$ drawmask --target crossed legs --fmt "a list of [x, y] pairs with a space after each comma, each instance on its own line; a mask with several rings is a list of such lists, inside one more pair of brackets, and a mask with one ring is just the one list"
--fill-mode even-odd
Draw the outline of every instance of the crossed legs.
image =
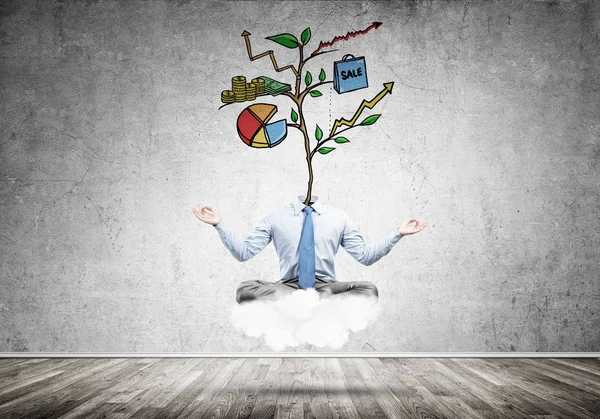
[[[236, 298], [239, 304], [257, 299], [262, 300], [276, 300], [299, 289], [298, 278], [283, 280], [275, 282], [257, 280], [243, 281], [237, 289]], [[375, 285], [367, 281], [360, 281], [340, 282], [327, 279], [316, 278], [316, 282], [314, 287], [321, 297], [327, 297], [340, 294], [351, 295], [358, 295], [378, 298], [378, 291]]]

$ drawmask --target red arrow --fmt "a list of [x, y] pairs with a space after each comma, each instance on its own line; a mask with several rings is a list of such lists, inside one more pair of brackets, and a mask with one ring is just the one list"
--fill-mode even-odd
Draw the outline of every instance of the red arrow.
[[382, 22], [373, 22], [370, 26], [363, 30], [353, 32], [349, 32], [344, 36], [336, 36], [332, 41], [326, 42], [321, 41], [318, 48], [310, 55], [316, 55], [321, 49], [325, 48], [330, 47], [337, 42], [343, 40], [348, 40], [351, 38], [368, 33], [371, 30], [379, 28], [382, 24]]

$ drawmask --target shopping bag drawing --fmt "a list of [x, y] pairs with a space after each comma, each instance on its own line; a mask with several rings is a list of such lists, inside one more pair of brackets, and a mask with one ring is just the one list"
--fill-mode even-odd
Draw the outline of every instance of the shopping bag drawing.
[[334, 89], [340, 94], [368, 87], [365, 57], [361, 57], [355, 58], [353, 55], [349, 54], [343, 57], [342, 60], [334, 62]]

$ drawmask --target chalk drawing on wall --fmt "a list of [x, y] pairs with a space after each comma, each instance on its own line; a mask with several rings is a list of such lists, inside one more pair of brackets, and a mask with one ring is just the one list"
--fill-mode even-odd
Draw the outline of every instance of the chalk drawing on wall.
[[325, 42], [321, 41], [319, 44], [319, 47], [310, 55], [316, 55], [322, 50], [326, 48], [332, 47], [336, 43], [343, 41], [347, 41], [355, 37], [360, 35], [364, 35], [368, 33], [373, 29], [377, 29], [383, 24], [380, 22], [374, 22], [363, 30], [354, 31], [352, 32], [348, 32], [343, 36], [337, 36], [330, 41]]
[[333, 62], [332, 69], [333, 79], [328, 79], [326, 70], [321, 67], [316, 77], [307, 69], [309, 61], [321, 55], [335, 52], [334, 45], [368, 33], [380, 27], [382, 22], [374, 22], [366, 28], [338, 36], [329, 41], [321, 41], [316, 49], [310, 54], [305, 54], [305, 50], [312, 37], [310, 26], [301, 32], [300, 39], [289, 33], [282, 33], [265, 38], [281, 46], [298, 51], [298, 65], [279, 66], [274, 50], [269, 50], [253, 55], [250, 33], [245, 29], [241, 35], [244, 39], [247, 54], [250, 61], [256, 61], [265, 58], [269, 59], [274, 70], [279, 73], [290, 72], [294, 74], [294, 85], [265, 76], [260, 76], [248, 79], [243, 75], [234, 75], [231, 79], [231, 88], [221, 92], [221, 108], [239, 103], [251, 102], [268, 97], [283, 96], [288, 97], [292, 102], [289, 119], [270, 122], [278, 108], [273, 105], [261, 102], [248, 106], [238, 115], [237, 128], [241, 140], [250, 147], [261, 149], [268, 149], [280, 144], [287, 136], [287, 128], [297, 129], [302, 134], [308, 171], [308, 179], [305, 206], [311, 202], [313, 179], [313, 157], [331, 153], [337, 148], [331, 145], [340, 145], [351, 142], [346, 136], [338, 135], [357, 127], [374, 125], [382, 114], [369, 115], [358, 121], [365, 110], [374, 108], [387, 94], [391, 94], [394, 82], [384, 83], [381, 91], [370, 100], [363, 99], [350, 119], [341, 118], [335, 120], [327, 136], [318, 124], [312, 124], [305, 119], [304, 106], [323, 96], [321, 89], [333, 84], [333, 91], [340, 95], [369, 87], [367, 74], [366, 57], [347, 54]]
[[238, 117], [237, 126], [239, 136], [248, 146], [256, 148], [264, 148], [273, 147], [279, 144], [286, 138], [287, 132], [287, 124], [285, 119], [270, 123], [269, 122], [278, 110], [275, 105], [260, 103], [249, 106], [243, 110]]

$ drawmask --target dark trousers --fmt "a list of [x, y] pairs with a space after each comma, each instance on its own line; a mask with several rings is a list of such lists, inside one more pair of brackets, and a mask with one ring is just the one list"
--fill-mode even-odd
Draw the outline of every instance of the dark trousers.
[[[298, 278], [276, 281], [272, 282], [257, 280], [251, 280], [242, 282], [237, 290], [236, 297], [238, 303], [242, 303], [258, 299], [263, 300], [267, 299], [272, 300], [278, 299], [295, 291], [301, 289], [298, 282]], [[314, 288], [320, 294], [321, 298], [340, 294], [351, 295], [357, 295], [378, 298], [378, 291], [375, 285], [367, 281], [340, 282], [327, 279], [317, 278]]]

